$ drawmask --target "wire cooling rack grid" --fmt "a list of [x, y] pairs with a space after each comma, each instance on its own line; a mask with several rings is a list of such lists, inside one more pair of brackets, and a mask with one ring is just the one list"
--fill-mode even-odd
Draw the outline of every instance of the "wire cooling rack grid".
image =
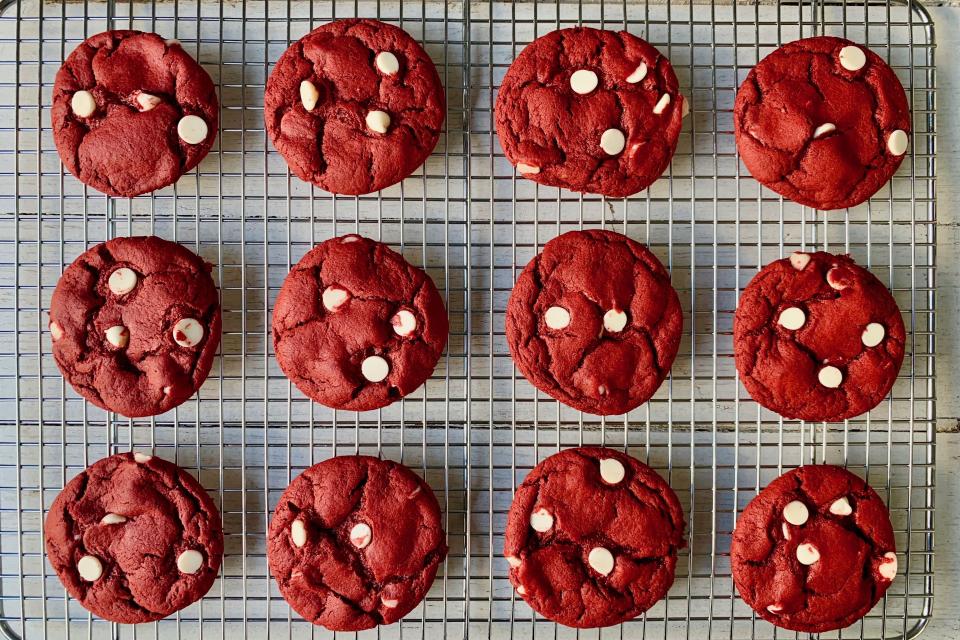
[[[0, 599], [3, 632], [12, 637], [309, 637], [326, 635], [291, 613], [268, 575], [263, 538], [270, 511], [289, 479], [314, 461], [359, 450], [401, 461], [426, 476], [442, 504], [451, 553], [426, 601], [400, 624], [364, 633], [360, 637], [795, 638], [759, 619], [733, 594], [727, 550], [736, 515], [761, 486], [786, 469], [814, 460], [842, 464], [867, 478], [888, 502], [895, 526], [902, 574], [866, 620], [830, 637], [891, 638], [918, 634], [931, 611], [933, 566], [934, 332], [934, 54], [932, 21], [919, 4], [843, 2], [766, 5], [587, 3], [204, 3], [172, 1], [153, 3], [8, 3], [0, 19]], [[622, 447], [659, 469], [679, 495], [689, 519], [688, 539], [669, 598], [624, 626], [578, 633], [534, 617], [507, 582], [501, 532], [514, 487], [539, 459], [580, 442]], [[630, 30], [650, 40], [670, 57], [692, 106], [669, 173], [644, 193], [626, 200], [609, 200], [546, 188], [516, 177], [490, 131], [495, 88], [518, 51], [537, 35], [577, 23]], [[503, 334], [504, 306], [518, 271], [550, 237], [581, 226], [613, 228], [649, 244], [670, 269], [686, 314], [683, 344], [670, 378], [648, 404], [624, 418], [603, 420], [574, 412], [541, 395], [514, 372]], [[265, 140], [261, 114], [264, 79], [282, 51], [316, 24], [354, 15], [382, 18], [400, 25], [424, 43], [447, 87], [448, 118], [437, 150], [419, 173], [378, 195], [334, 198], [291, 177], [282, 159]], [[46, 311], [61, 270], [89, 245], [113, 236], [147, 233], [180, 241], [210, 261], [223, 296], [224, 330], [220, 356], [198, 398], [156, 419], [127, 420], [86, 405], [62, 380], [51, 357]], [[736, 87], [756, 61], [781, 43], [822, 32], [866, 42], [893, 64], [913, 103], [912, 147], [895, 179], [865, 206], [825, 215], [781, 200], [751, 179], [736, 159], [731, 112]], [[314, 242], [354, 230], [387, 241], [429, 271], [446, 299], [451, 321], [449, 346], [433, 378], [410, 398], [378, 412], [336, 413], [309, 402], [285, 380], [270, 352], [269, 313], [284, 275]], [[732, 314], [740, 291], [761, 265], [799, 248], [850, 252], [893, 289], [910, 330], [906, 362], [891, 397], [863, 419], [829, 425], [783, 421], [759, 408], [737, 384], [731, 349]], [[122, 628], [94, 618], [67, 597], [43, 556], [43, 516], [63, 484], [94, 459], [133, 447], [154, 452], [194, 471], [222, 509], [227, 545], [221, 577], [203, 600], [156, 624]], [[108, 28], [133, 27], [179, 38], [220, 87], [222, 128], [217, 145], [196, 171], [150, 197], [115, 201], [85, 188], [61, 168], [52, 140], [48, 104], [59, 62], [85, 37]]]

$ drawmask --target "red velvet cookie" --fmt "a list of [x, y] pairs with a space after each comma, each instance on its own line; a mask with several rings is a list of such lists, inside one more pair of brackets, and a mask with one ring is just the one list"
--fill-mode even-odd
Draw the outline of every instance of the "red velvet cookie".
[[431, 375], [447, 342], [448, 323], [444, 303], [430, 277], [385, 245], [357, 235], [346, 235], [319, 243], [296, 264], [286, 278], [277, 299], [273, 316], [273, 335], [276, 356], [283, 372], [303, 393], [315, 401], [331, 408], [361, 411], [384, 407], [419, 388]]
[[603, 230], [567, 232], [546, 243], [542, 252], [529, 263], [518, 278], [507, 307], [506, 336], [516, 366], [534, 386], [570, 407], [598, 415], [623, 414], [642, 404], [654, 394], [670, 370], [680, 342], [683, 319], [678, 297], [670, 282], [670, 276], [658, 259], [643, 245], [617, 233]]
[[445, 115], [445, 94], [434, 65], [423, 49], [403, 29], [371, 19], [338, 20], [318, 27], [289, 47], [281, 56], [267, 81], [264, 102], [265, 126], [274, 145], [297, 177], [337, 194], [363, 194], [383, 189], [404, 179], [424, 162], [437, 144]]
[[94, 35], [83, 42], [67, 57], [56, 77], [53, 90], [52, 123], [55, 143], [63, 164], [82, 182], [108, 195], [130, 197], [156, 190], [173, 183], [199, 163], [209, 151], [217, 135], [219, 107], [214, 85], [208, 74], [176, 41], [166, 40], [153, 33], [115, 30]]
[[130, 417], [158, 415], [183, 403], [200, 388], [210, 369], [221, 336], [221, 315], [218, 293], [210, 274], [211, 265], [180, 245], [155, 237], [131, 237], [111, 239], [84, 252], [65, 270], [54, 291], [49, 312], [53, 354], [61, 373], [78, 393], [97, 406]]
[[571, 627], [588, 628], [608, 626], [635, 618], [665, 596], [673, 582], [678, 550], [685, 546], [683, 513], [677, 497], [664, 480], [648, 466], [619, 451], [593, 446], [562, 451], [537, 464], [518, 489], [507, 518], [504, 552], [510, 567], [509, 577], [516, 590], [533, 609], [549, 619]]
[[839, 421], [863, 414], [879, 404], [892, 388], [904, 357], [905, 328], [897, 304], [885, 286], [870, 272], [856, 265], [850, 257], [822, 252], [796, 254], [769, 264], [758, 273], [744, 290], [739, 302], [734, 321], [734, 346], [736, 366], [745, 387], [759, 404], [785, 417], [814, 421]]
[[223, 550], [223, 536], [219, 511], [200, 484], [189, 473], [169, 462], [142, 453], [114, 455], [96, 462], [70, 481], [54, 501], [47, 516], [44, 527], [47, 557], [67, 591], [92, 613], [112, 622], [133, 624], [161, 619], [200, 599], [211, 587], [219, 571]]
[[897, 565], [894, 536], [887, 508], [876, 492], [856, 476], [839, 467], [814, 465], [797, 468], [777, 478], [753, 499], [738, 518], [731, 547], [731, 561], [734, 580], [741, 598], [763, 618], [778, 626], [799, 632], [816, 633], [843, 628], [862, 618], [881, 598], [896, 575]]
[[734, 108], [735, 136], [740, 157], [753, 176], [764, 185], [791, 200], [810, 207], [827, 210], [852, 207], [868, 199], [882, 187], [897, 170], [908, 148], [910, 116], [906, 95], [894, 72], [880, 57], [867, 48], [841, 38], [821, 36], [791, 42], [771, 53], [752, 69], [738, 91]]
[[334, 631], [355, 631], [393, 623], [408, 613], [425, 597], [447, 552], [438, 503], [429, 486], [409, 469], [397, 463], [366, 456], [343, 456], [326, 460], [307, 469], [288, 486], [277, 506], [269, 528], [268, 551], [270, 569], [286, 601], [306, 620]]
[[506, 73], [498, 94], [495, 111], [497, 133], [506, 157], [523, 176], [546, 185], [623, 198], [647, 188], [666, 171], [677, 145], [684, 110], [676, 76], [668, 60], [647, 42], [625, 31], [616, 32], [580, 27], [553, 31], [526, 46]]

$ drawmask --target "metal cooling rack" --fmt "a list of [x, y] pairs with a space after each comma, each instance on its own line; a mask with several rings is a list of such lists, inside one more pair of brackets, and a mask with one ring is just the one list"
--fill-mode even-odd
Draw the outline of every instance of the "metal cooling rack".
[[[919, 3], [842, 1], [768, 5], [590, 3], [278, 2], [202, 3], [172, 0], [153, 3], [4, 3], [0, 23], [0, 627], [9, 637], [327, 637], [288, 609], [267, 572], [264, 533], [271, 510], [288, 480], [314, 461], [359, 450], [404, 462], [429, 480], [443, 508], [451, 553], [425, 603], [396, 625], [364, 633], [360, 637], [795, 638], [757, 618], [733, 593], [728, 552], [735, 517], [756, 491], [785, 469], [817, 460], [844, 465], [867, 479], [889, 503], [903, 572], [866, 620], [830, 637], [889, 638], [916, 636], [931, 613], [933, 583], [935, 96], [933, 25]], [[686, 508], [690, 532], [669, 597], [624, 626], [578, 633], [534, 617], [507, 582], [501, 532], [514, 487], [537, 461], [561, 448], [583, 443], [625, 447], [667, 477]], [[647, 191], [627, 200], [608, 200], [547, 188], [516, 177], [490, 131], [495, 88], [519, 50], [537, 35], [575, 24], [627, 29], [650, 40], [671, 59], [692, 106], [670, 172]], [[537, 393], [513, 369], [502, 330], [506, 300], [518, 271], [550, 237], [581, 226], [614, 228], [647, 243], [670, 268], [686, 314], [683, 344], [670, 378], [649, 403], [624, 418], [606, 420], [576, 413]], [[261, 91], [273, 60], [313, 25], [358, 14], [397, 23], [426, 45], [447, 87], [448, 116], [439, 147], [420, 172], [379, 195], [334, 198], [291, 177], [279, 155], [264, 140]], [[127, 420], [88, 406], [64, 383], [51, 356], [46, 311], [60, 271], [88, 246], [112, 236], [150, 233], [179, 241], [210, 261], [222, 293], [224, 330], [220, 356], [198, 398], [155, 419]], [[825, 215], [776, 198], [750, 178], [736, 160], [731, 111], [736, 87], [757, 60], [783, 42], [826, 32], [866, 43], [893, 64], [914, 107], [912, 147], [897, 175], [868, 205]], [[446, 299], [451, 321], [449, 346], [433, 378], [410, 398], [376, 413], [333, 412], [309, 402], [286, 381], [269, 351], [272, 302], [289, 267], [317, 241], [353, 230], [388, 242], [428, 270]], [[63, 484], [96, 458], [132, 448], [154, 452], [194, 471], [221, 507], [227, 539], [222, 575], [203, 600], [159, 623], [122, 628], [92, 617], [66, 595], [43, 556], [42, 517]], [[786, 421], [758, 408], [736, 381], [730, 334], [738, 293], [761, 265], [799, 248], [850, 252], [892, 288], [910, 330], [906, 361], [891, 397], [864, 418], [830, 425]], [[218, 144], [195, 172], [149, 197], [115, 201], [85, 188], [62, 169], [52, 142], [48, 108], [53, 78], [62, 60], [84, 37], [106, 29], [133, 27], [180, 39], [219, 83], [222, 126]]]

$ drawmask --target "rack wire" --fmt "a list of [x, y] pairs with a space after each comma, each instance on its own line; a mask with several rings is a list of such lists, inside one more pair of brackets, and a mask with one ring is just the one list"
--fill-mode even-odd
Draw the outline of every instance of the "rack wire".
[[[0, 4], [0, 623], [7, 637], [327, 637], [288, 609], [268, 573], [264, 533], [272, 507], [291, 478], [311, 464], [336, 454], [367, 452], [403, 462], [425, 476], [441, 502], [451, 552], [424, 604], [396, 625], [361, 633], [359, 637], [530, 638], [795, 638], [756, 618], [733, 591], [728, 550], [736, 515], [764, 484], [791, 467], [812, 462], [842, 464], [868, 480], [887, 501], [895, 527], [902, 571], [883, 601], [858, 625], [823, 637], [894, 638], [919, 634], [932, 610], [934, 453], [935, 79], [933, 21], [918, 2], [833, 0], [772, 4], [580, 2], [200, 2], [185, 0], [126, 2]], [[514, 488], [535, 463], [562, 447], [600, 443], [626, 450], [658, 469], [677, 492], [688, 516], [688, 538], [670, 594], [645, 615], [618, 628], [577, 632], [537, 618], [509, 586], [501, 536]], [[519, 50], [538, 35], [576, 24], [631, 31], [649, 40], [671, 59], [692, 106], [672, 166], [649, 190], [627, 200], [611, 200], [544, 187], [517, 177], [501, 152], [490, 123], [496, 88]], [[604, 419], [577, 413], [536, 392], [513, 368], [504, 337], [504, 307], [518, 271], [552, 236], [579, 227], [607, 227], [647, 243], [670, 269], [684, 309], [685, 336], [671, 376], [649, 403], [624, 417]], [[295, 179], [265, 137], [261, 108], [264, 79], [287, 44], [328, 19], [373, 16], [399, 25], [424, 44], [447, 87], [448, 116], [437, 150], [417, 174], [377, 195], [335, 198]], [[211, 375], [195, 399], [161, 417], [131, 420], [89, 406], [63, 382], [51, 355], [46, 312], [59, 274], [83, 249], [113, 236], [149, 233], [181, 242], [211, 262], [222, 296], [224, 335]], [[890, 62], [906, 88], [913, 110], [912, 147], [895, 179], [867, 204], [844, 212], [821, 213], [782, 200], [753, 181], [736, 158], [732, 121], [734, 91], [757, 60], [784, 42], [816, 34], [840, 35], [865, 43]], [[354, 231], [388, 242], [430, 273], [446, 300], [452, 326], [448, 348], [430, 382], [406, 399], [374, 413], [333, 412], [310, 402], [283, 377], [271, 353], [270, 316], [278, 288], [289, 269], [316, 241]], [[67, 596], [43, 556], [43, 517], [63, 484], [97, 458], [128, 449], [152, 451], [193, 471], [221, 507], [227, 543], [221, 576], [204, 599], [163, 621], [129, 628], [95, 619]], [[732, 318], [739, 292], [761, 265], [797, 249], [849, 252], [892, 288], [910, 330], [904, 367], [890, 397], [868, 415], [840, 424], [790, 422], [757, 407], [738, 383], [732, 357]], [[53, 144], [48, 111], [53, 78], [62, 60], [83, 38], [109, 28], [137, 28], [179, 39], [219, 83], [221, 134], [208, 159], [175, 185], [134, 200], [116, 200], [87, 189], [62, 169]]]

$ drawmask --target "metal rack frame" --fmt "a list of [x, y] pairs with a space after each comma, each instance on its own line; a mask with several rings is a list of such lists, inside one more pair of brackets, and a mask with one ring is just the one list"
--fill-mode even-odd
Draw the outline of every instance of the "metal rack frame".
[[[729, 571], [729, 539], [737, 514], [760, 487], [787, 469], [816, 460], [845, 465], [874, 485], [890, 506], [903, 570], [882, 602], [858, 625], [823, 637], [896, 638], [919, 634], [932, 610], [934, 453], [935, 79], [933, 21], [920, 4], [888, 0], [825, 0], [772, 4], [582, 2], [256, 2], [202, 3], [195, 0], [41, 3], [0, 3], [0, 632], [9, 637], [327, 637], [287, 608], [266, 568], [264, 533], [271, 509], [292, 476], [330, 455], [362, 451], [401, 461], [426, 477], [441, 502], [451, 551], [425, 603], [399, 624], [363, 633], [359, 637], [795, 638], [759, 619], [735, 596]], [[509, 586], [500, 533], [516, 485], [535, 463], [560, 448], [583, 443], [621, 447], [660, 470], [678, 494], [688, 517], [688, 539], [670, 595], [643, 616], [618, 628], [577, 632], [537, 618]], [[670, 171], [647, 191], [625, 200], [611, 200], [544, 187], [517, 177], [499, 149], [491, 124], [496, 87], [520, 48], [539, 34], [578, 23], [639, 33], [670, 57], [692, 106]], [[536, 392], [514, 369], [502, 334], [505, 303], [520, 268], [555, 234], [582, 226], [613, 228], [648, 244], [670, 269], [685, 312], [684, 341], [670, 378], [648, 404], [621, 418], [603, 419], [575, 412]], [[273, 60], [313, 25], [356, 15], [398, 23], [426, 46], [447, 88], [448, 116], [439, 146], [420, 172], [377, 195], [335, 198], [293, 178], [262, 130], [262, 89]], [[89, 407], [64, 383], [51, 356], [45, 311], [61, 270], [90, 245], [110, 237], [149, 233], [179, 241], [211, 261], [222, 296], [223, 342], [209, 379], [196, 398], [162, 417], [130, 420]], [[816, 34], [844, 35], [868, 45], [891, 63], [906, 88], [913, 110], [912, 147], [895, 179], [866, 205], [827, 215], [786, 202], [758, 186], [736, 159], [731, 113], [735, 88], [758, 59], [783, 42]], [[309, 402], [285, 379], [271, 355], [269, 315], [286, 271], [317, 241], [353, 230], [384, 240], [431, 274], [446, 301], [452, 326], [448, 348], [432, 380], [408, 398], [375, 413], [334, 412]], [[227, 545], [221, 577], [203, 600], [160, 622], [126, 628], [95, 619], [65, 594], [43, 555], [43, 516], [62, 485], [95, 459], [132, 448], [150, 450], [195, 472], [223, 512]], [[849, 252], [891, 287], [909, 327], [907, 358], [891, 396], [867, 416], [838, 425], [791, 422], [759, 409], [737, 382], [730, 334], [738, 293], [760, 266], [797, 248]], [[63, 58], [85, 37], [108, 28], [133, 27], [178, 38], [212, 75], [221, 93], [221, 134], [208, 159], [174, 186], [134, 200], [115, 200], [85, 188], [62, 168], [53, 145], [48, 106], [53, 78]]]

